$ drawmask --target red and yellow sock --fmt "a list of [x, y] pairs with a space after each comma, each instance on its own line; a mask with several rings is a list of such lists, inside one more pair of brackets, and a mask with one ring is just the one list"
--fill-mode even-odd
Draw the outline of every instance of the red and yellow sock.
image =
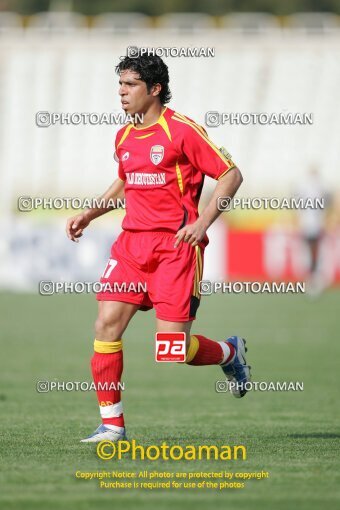
[[91, 360], [91, 364], [93, 379], [97, 389], [97, 396], [103, 424], [120, 427], [124, 427], [124, 421], [123, 410], [121, 400], [121, 392], [118, 383], [120, 383], [123, 369], [123, 361], [122, 340], [112, 341], [113, 342], [102, 341], [95, 339], [94, 344], [94, 354]]
[[201, 335], [191, 335], [189, 347], [187, 351], [186, 362], [188, 364], [196, 366], [226, 364], [233, 360], [235, 353], [235, 349], [233, 345], [226, 341], [220, 342], [209, 339]]

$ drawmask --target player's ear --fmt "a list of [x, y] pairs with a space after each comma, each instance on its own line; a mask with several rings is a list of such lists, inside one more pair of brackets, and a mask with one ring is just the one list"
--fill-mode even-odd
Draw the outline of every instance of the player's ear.
[[162, 87], [161, 84], [157, 83], [152, 86], [151, 92], [153, 96], [158, 96], [160, 93]]

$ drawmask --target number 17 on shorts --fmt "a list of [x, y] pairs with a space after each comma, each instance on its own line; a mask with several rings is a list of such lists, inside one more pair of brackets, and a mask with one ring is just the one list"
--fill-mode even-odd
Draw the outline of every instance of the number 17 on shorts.
[[185, 362], [186, 356], [186, 336], [185, 332], [175, 332], [173, 333], [157, 332], [155, 338], [156, 343], [155, 358], [157, 362]]

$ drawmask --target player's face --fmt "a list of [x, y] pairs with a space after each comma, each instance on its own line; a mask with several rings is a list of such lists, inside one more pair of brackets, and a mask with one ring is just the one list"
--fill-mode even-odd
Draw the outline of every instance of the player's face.
[[149, 107], [155, 100], [158, 93], [154, 92], [157, 86], [151, 88], [149, 93], [147, 89], [146, 83], [139, 79], [139, 74], [133, 71], [125, 70], [120, 75], [119, 86], [120, 84], [119, 93], [123, 110], [127, 113], [133, 115], [137, 113], [141, 114], [146, 112]]

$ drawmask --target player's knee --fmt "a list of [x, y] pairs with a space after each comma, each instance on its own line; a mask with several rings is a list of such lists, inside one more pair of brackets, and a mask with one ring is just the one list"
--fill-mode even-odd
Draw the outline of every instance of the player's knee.
[[121, 319], [117, 316], [115, 314], [111, 315], [100, 314], [97, 319], [95, 323], [95, 330], [96, 338], [100, 340], [107, 341], [114, 341], [120, 339], [124, 329], [124, 325]]

